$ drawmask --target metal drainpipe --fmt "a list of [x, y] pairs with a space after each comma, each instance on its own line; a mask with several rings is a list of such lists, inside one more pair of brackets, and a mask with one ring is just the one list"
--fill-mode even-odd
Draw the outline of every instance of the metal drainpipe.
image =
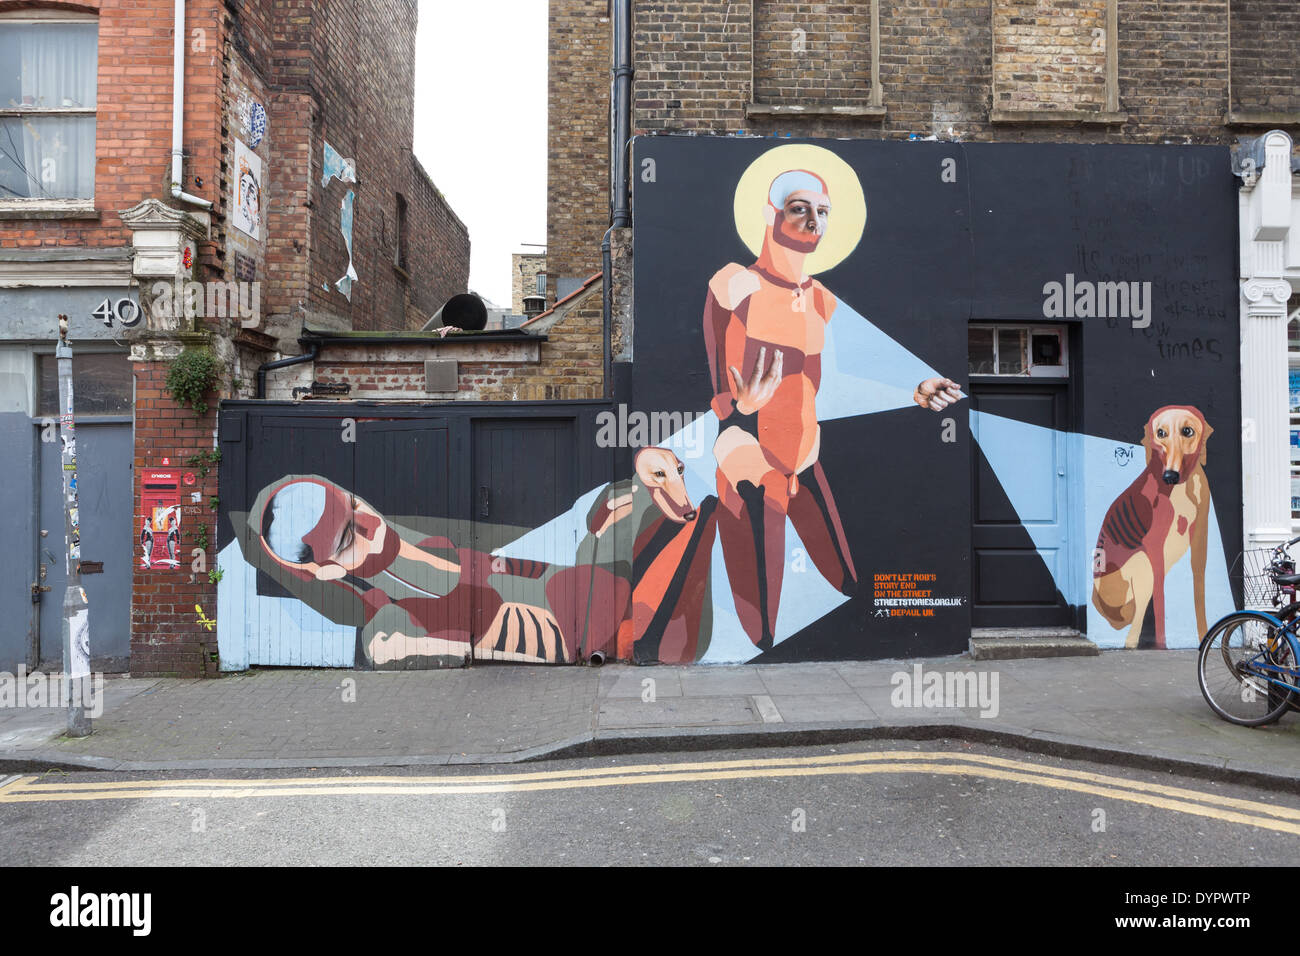
[[614, 228], [626, 228], [631, 224], [627, 159], [629, 140], [631, 104], [631, 0], [612, 0], [612, 22], [614, 58], [611, 81], [611, 168], [610, 199], [612, 223], [602, 238], [603, 332], [605, 398], [613, 398], [612, 349], [612, 273], [611, 234]]
[[212, 208], [212, 202], [184, 192], [181, 188], [183, 153], [184, 73], [185, 51], [185, 0], [174, 0], [173, 84], [171, 194], [173, 198], [207, 209]]
[[259, 366], [256, 373], [256, 399], [265, 399], [266, 372], [273, 370], [313, 361], [319, 357], [321, 346], [320, 342], [313, 342], [308, 347], [308, 352], [300, 355], [265, 363]]

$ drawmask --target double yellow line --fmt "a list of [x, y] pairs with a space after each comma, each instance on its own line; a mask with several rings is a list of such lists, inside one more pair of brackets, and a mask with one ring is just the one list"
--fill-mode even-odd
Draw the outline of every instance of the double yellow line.
[[1300, 810], [1207, 792], [979, 754], [924, 751], [888, 751], [802, 757], [707, 761], [478, 775], [320, 777], [316, 778], [206, 779], [100, 782], [59, 782], [23, 775], [0, 787], [0, 804], [16, 803], [145, 799], [229, 799], [352, 795], [410, 795], [414, 796], [507, 793], [732, 780], [878, 774], [932, 774], [1001, 780], [1081, 793], [1300, 836]]

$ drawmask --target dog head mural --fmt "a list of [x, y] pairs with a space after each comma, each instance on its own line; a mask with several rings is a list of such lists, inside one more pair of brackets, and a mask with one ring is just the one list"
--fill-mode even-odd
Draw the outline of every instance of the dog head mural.
[[644, 447], [638, 451], [634, 461], [637, 480], [650, 492], [652, 501], [669, 520], [679, 523], [693, 521], [697, 513], [684, 484], [684, 466], [673, 451], [656, 447]]
[[1193, 406], [1163, 406], [1152, 414], [1146, 425], [1142, 444], [1146, 451], [1147, 468], [1159, 473], [1162, 481], [1168, 485], [1175, 485], [1186, 481], [1196, 467], [1205, 465], [1206, 459], [1206, 442], [1213, 430], [1199, 410]]

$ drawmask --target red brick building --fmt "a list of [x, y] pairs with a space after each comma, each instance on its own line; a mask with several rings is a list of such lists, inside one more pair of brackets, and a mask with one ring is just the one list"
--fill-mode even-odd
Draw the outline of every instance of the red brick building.
[[[298, 353], [303, 326], [337, 332], [417, 330], [445, 300], [468, 286], [468, 231], [412, 154], [416, 4], [413, 0], [299, 3], [282, 0], [95, 0], [31, 3], [0, 1], [0, 302], [4, 391], [0, 425], [8, 448], [5, 484], [34, 507], [15, 509], [5, 528], [20, 545], [5, 561], [6, 590], [0, 612], [11, 624], [0, 643], [0, 669], [57, 663], [64, 559], [54, 521], [61, 511], [42, 426], [53, 414], [55, 315], [69, 315], [82, 457], [83, 561], [103, 566], [83, 579], [92, 607], [92, 653], [99, 668], [196, 675], [215, 668], [212, 631], [202, 621], [215, 613], [215, 420], [219, 398], [254, 395], [260, 365]], [[164, 382], [181, 350], [207, 346], [219, 362], [202, 414], [176, 404]], [[144, 559], [140, 532], [155, 516], [143, 497], [147, 473], [171, 474], [156, 491], [180, 510], [176, 555]], [[182, 61], [181, 130], [173, 139], [174, 69]]]

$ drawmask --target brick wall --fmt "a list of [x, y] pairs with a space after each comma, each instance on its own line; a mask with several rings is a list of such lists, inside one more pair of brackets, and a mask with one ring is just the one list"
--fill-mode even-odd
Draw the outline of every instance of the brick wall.
[[1300, 33], [1300, 5], [1290, 0], [1231, 0], [1231, 43], [1232, 107], [1233, 111], [1300, 112], [1300, 53], [1296, 50]]
[[[195, 485], [182, 485], [182, 515], [179, 568], [140, 568], [139, 550], [132, 541], [129, 550], [133, 568], [131, 611], [131, 673], [137, 675], [216, 676], [217, 633], [200, 624], [196, 604], [208, 619], [216, 619], [216, 587], [205, 572], [192, 572], [192, 550], [201, 546], [205, 528], [207, 543], [204, 560], [209, 570], [216, 568], [216, 513], [209, 504], [217, 492], [217, 468], [210, 466], [208, 476], [201, 477], [201, 467], [185, 460], [215, 448], [216, 403], [202, 416], [176, 405], [163, 388], [169, 362], [135, 362], [137, 407], [133, 469], [135, 475], [133, 528], [137, 536], [145, 516], [140, 506], [145, 470], [168, 467], [195, 474]], [[189, 495], [199, 491], [202, 501], [193, 504]]]
[[608, 187], [610, 50], [611, 32], [607, 0], [550, 0], [548, 95], [548, 165], [547, 188], [548, 305], [555, 302], [558, 277], [584, 279], [601, 267], [600, 239], [609, 223]]
[[[99, 13], [95, 156], [95, 218], [6, 220], [0, 222], [0, 247], [81, 246], [121, 246], [130, 242], [117, 213], [147, 196], [162, 195], [170, 183], [173, 3], [168, 0], [51, 0], [37, 4], [0, 0], [0, 13], [34, 7]], [[223, 45], [218, 0], [194, 0], [187, 4], [187, 32], [203, 30], [203, 54], [187, 49], [185, 80], [186, 110], [183, 136], [185, 153], [183, 189], [204, 198], [216, 198], [220, 157], [220, 137], [216, 120], [221, 93], [220, 74], [212, 69]]]
[[419, 329], [451, 296], [468, 291], [470, 240], [467, 229], [413, 155], [410, 159], [412, 168], [410, 190], [405, 194], [408, 202], [409, 258], [412, 279], [406, 285], [407, 329]]
[[996, 109], [1104, 110], [1106, 100], [1105, 65], [1107, 0], [995, 0], [993, 7], [993, 77]]
[[[754, 9], [754, 101], [766, 104], [783, 105], [817, 102], [823, 105], [864, 105], [869, 98], [871, 74], [870, 3], [829, 4], [787, 0], [759, 0]], [[732, 9], [722, 35], [747, 27], [748, 12]], [[712, 51], [712, 63], [723, 62], [721, 51]], [[707, 39], [702, 32], [698, 40]]]
[[[1228, 6], [1225, 0], [1119, 0], [1117, 38], [1092, 33], [1105, 27], [1105, 0], [889, 0], [880, 4], [880, 72], [885, 116], [747, 113], [752, 69], [759, 103], [823, 107], [864, 104], [870, 85], [869, 3], [823, 4], [763, 0], [753, 4], [713, 0], [685, 3], [635, 0], [633, 16], [633, 133], [697, 133], [856, 138], [958, 137], [966, 141], [1227, 143], [1277, 125], [1300, 137], [1300, 5], [1290, 0], [1232, 0], [1232, 110], [1270, 112], [1263, 123], [1229, 126]], [[609, 63], [604, 1], [551, 0], [551, 74], [547, 248], [554, 274], [566, 274], [577, 260], [597, 269], [599, 240], [607, 225], [608, 178], [603, 160]], [[1108, 124], [993, 122], [992, 108], [1099, 110], [1105, 108], [1105, 46], [1113, 42], [1117, 51], [1119, 108], [1126, 120]], [[577, 196], [592, 197], [585, 218], [572, 209]], [[803, 54], [794, 52], [794, 29], [803, 30]], [[584, 164], [576, 155], [582, 145], [593, 159]], [[837, 45], [848, 45], [842, 57], [827, 55]], [[625, 310], [621, 305], [615, 316], [616, 334]]]
[[[603, 397], [602, 304], [599, 281], [561, 306], [562, 315], [538, 318], [534, 328], [555, 317], [556, 321], [544, 329], [548, 340], [539, 344], [537, 361], [518, 361], [505, 358], [516, 347], [506, 344], [483, 344], [482, 351], [501, 353], [501, 358], [458, 362], [458, 391], [454, 396], [425, 393], [423, 359], [457, 358], [455, 349], [431, 348], [416, 361], [375, 361], [370, 348], [353, 354], [341, 348], [331, 346], [315, 364], [314, 373], [303, 371], [301, 379], [351, 384], [350, 398], [361, 400], [412, 400], [505, 401], [583, 399], [595, 399]], [[288, 381], [278, 383], [281, 392], [292, 386]]]
[[[640, 132], [682, 131], [894, 138], [945, 132], [950, 125], [965, 140], [1153, 142], [1176, 136], [1182, 142], [1233, 143], [1240, 131], [1224, 126], [1227, 104], [1227, 13], [1223, 3], [1199, 0], [1123, 0], [1118, 7], [1119, 98], [1129, 121], [1115, 127], [992, 124], [994, 13], [988, 0], [896, 0], [880, 5], [881, 78], [886, 115], [882, 119], [807, 115], [746, 116], [748, 66], [753, 56], [747, 29], [736, 27], [736, 5], [718, 0], [687, 5], [639, 2], [635, 8], [633, 128]], [[1102, 0], [998, 3], [1008, 27], [1024, 31], [1025, 52], [1002, 51], [1010, 84], [998, 90], [1030, 93], [1040, 102], [1066, 102], [1071, 83], [1079, 94], [1070, 109], [1095, 104], [1103, 87], [1095, 73], [1102, 51], [1092, 51], [1091, 26], [1076, 30], [1073, 20], [1091, 23]], [[1295, 69], [1300, 35], [1293, 31], [1281, 43], [1291, 56], [1270, 55], [1270, 78], [1260, 89], [1283, 88]], [[814, 38], [836, 24], [815, 5], [804, 29]], [[1256, 0], [1277, 24], [1289, 22], [1296, 5]], [[1039, 19], [1054, 21], [1060, 18], [1056, 41], [1046, 44]], [[1011, 17], [1010, 8], [1033, 7], [1034, 17]], [[1077, 64], [1060, 62], [1060, 56], [1082, 58]], [[1000, 42], [1013, 35], [999, 31]]]
[[546, 271], [546, 254], [514, 253], [512, 257], [511, 272], [512, 284], [511, 307], [514, 313], [523, 315], [524, 309], [523, 296], [536, 294], [536, 275]]

